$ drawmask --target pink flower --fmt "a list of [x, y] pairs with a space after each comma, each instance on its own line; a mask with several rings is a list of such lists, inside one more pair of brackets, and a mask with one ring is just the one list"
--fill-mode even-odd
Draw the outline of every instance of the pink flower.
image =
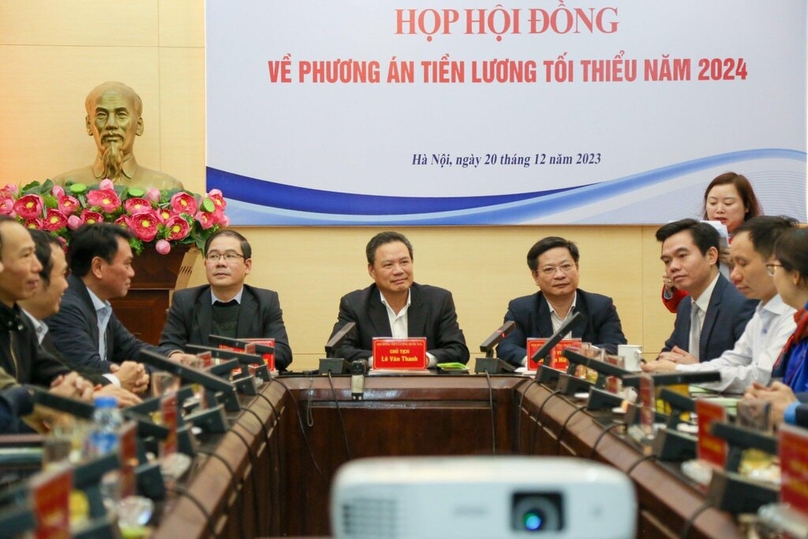
[[166, 221], [167, 237], [168, 240], [177, 241], [186, 238], [190, 232], [190, 226], [184, 218], [180, 216], [173, 216]]
[[146, 211], [151, 210], [152, 207], [150, 201], [144, 198], [133, 197], [125, 201], [124, 206], [127, 213], [132, 214], [138, 213], [142, 211]]
[[157, 241], [155, 245], [155, 249], [159, 254], [164, 255], [169, 253], [171, 249], [171, 246], [169, 242], [163, 239]]
[[130, 216], [123, 214], [114, 221], [114, 225], [115, 224], [124, 228], [128, 230], [133, 230], [130, 221]]
[[5, 196], [13, 197], [19, 194], [19, 187], [15, 184], [8, 184], [0, 190], [0, 194], [1, 193]]
[[83, 223], [87, 224], [91, 224], [104, 222], [104, 218], [102, 214], [98, 212], [86, 209], [81, 212], [81, 219]]
[[129, 219], [129, 224], [135, 236], [142, 241], [149, 242], [155, 239], [158, 232], [159, 219], [154, 211], [144, 211], [132, 215]]
[[165, 208], [159, 208], [157, 211], [158, 218], [160, 219], [161, 223], [166, 223], [174, 214], [169, 209]]
[[25, 219], [33, 219], [41, 216], [43, 211], [44, 204], [42, 199], [39, 195], [29, 194], [18, 199], [13, 205], [13, 210], [21, 217]]
[[14, 203], [13, 199], [4, 199], [0, 204], [0, 214], [15, 216], [15, 212], [13, 211]]
[[63, 213], [67, 215], [73, 214], [76, 211], [81, 208], [80, 203], [77, 199], [71, 196], [67, 195], [63, 195], [58, 197], [58, 209]]
[[208, 212], [200, 212], [202, 211], [196, 213], [195, 220], [200, 223], [201, 227], [206, 230], [209, 229], [215, 225], [215, 223], [212, 217], [212, 214]]
[[152, 188], [147, 191], [146, 196], [147, 199], [154, 203], [158, 203], [160, 199], [161, 195], [160, 189]]
[[171, 197], [171, 205], [175, 213], [185, 213], [192, 215], [197, 212], [197, 204], [195, 198], [190, 194], [183, 192], [179, 192]]
[[68, 224], [68, 219], [66, 215], [59, 210], [50, 208], [46, 212], [46, 216], [43, 225], [44, 229], [51, 232], [59, 230], [67, 226]]
[[67, 221], [68, 227], [72, 230], [76, 230], [81, 227], [84, 223], [81, 217], [75, 215], [71, 215]]
[[31, 229], [40, 229], [44, 228], [42, 219], [38, 218], [28, 218], [24, 224], [25, 227]]
[[87, 195], [87, 200], [90, 206], [99, 208], [106, 213], [111, 213], [117, 210], [121, 207], [121, 202], [114, 190], [106, 189], [100, 189], [98, 190], [89, 191]]
[[209, 198], [214, 202], [216, 209], [215, 211], [219, 212], [219, 211], [223, 212], [226, 207], [226, 203], [220, 190], [214, 189], [209, 192], [207, 196]]
[[215, 211], [211, 213], [211, 219], [213, 220], [214, 224], [220, 225], [224, 225], [224, 221], [228, 219], [224, 213], [224, 211]]
[[63, 187], [59, 185], [56, 185], [52, 188], [51, 193], [53, 196], [58, 198], [64, 195], [64, 191]]
[[111, 179], [106, 178], [99, 183], [99, 188], [102, 190], [114, 190], [114, 184]]

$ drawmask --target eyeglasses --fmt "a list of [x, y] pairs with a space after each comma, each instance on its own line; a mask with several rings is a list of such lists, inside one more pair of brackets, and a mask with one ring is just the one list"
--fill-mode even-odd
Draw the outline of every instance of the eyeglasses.
[[540, 273], [545, 276], [549, 277], [554, 275], [559, 270], [565, 274], [569, 274], [574, 270], [576, 266], [570, 263], [565, 263], [558, 266], [548, 266], [540, 268]]
[[783, 267], [783, 265], [782, 264], [772, 263], [768, 263], [770, 264], [766, 264], [767, 273], [771, 276], [773, 277], [775, 274], [775, 268], [778, 267]]
[[208, 253], [205, 257], [206, 261], [213, 262], [217, 262], [222, 260], [227, 263], [231, 263], [236, 261], [240, 258], [244, 258], [244, 255], [239, 254], [234, 252], [229, 252], [223, 253], [214, 252]]

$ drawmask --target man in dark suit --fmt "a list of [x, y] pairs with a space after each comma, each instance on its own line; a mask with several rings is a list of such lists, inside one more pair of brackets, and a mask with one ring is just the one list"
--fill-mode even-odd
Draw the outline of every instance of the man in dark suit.
[[245, 279], [251, 270], [251, 246], [243, 235], [228, 229], [222, 229], [209, 236], [205, 246], [205, 264], [206, 276], [209, 284], [175, 292], [161, 337], [161, 346], [180, 351], [188, 344], [212, 346], [209, 336], [213, 334], [233, 338], [273, 338], [275, 342], [275, 365], [278, 370], [285, 370], [292, 361], [292, 353], [290, 348], [277, 293], [271, 290], [256, 288], [245, 284]]
[[[29, 298], [17, 302], [33, 326], [38, 343], [45, 352], [50, 354], [63, 363], [67, 363], [54, 344], [47, 327], [43, 320], [59, 311], [61, 299], [68, 286], [66, 275], [67, 271], [67, 263], [63, 246], [56, 236], [41, 230], [28, 230], [35, 244], [35, 254], [42, 267], [39, 282], [33, 295]], [[114, 372], [104, 374], [94, 370], [81, 370], [80, 374], [98, 386], [96, 394], [112, 395], [117, 398], [120, 406], [127, 406], [139, 403], [140, 399], [128, 390], [142, 384], [145, 373], [142, 366], [132, 361], [127, 361], [118, 366], [111, 366]]]
[[[676, 362], [685, 361], [707, 361], [720, 356], [727, 350], [731, 350], [744, 331], [755, 310], [758, 301], [746, 299], [718, 270], [719, 247], [720, 238], [717, 231], [709, 224], [691, 219], [685, 219], [663, 225], [656, 233], [657, 240], [661, 242], [661, 259], [665, 265], [666, 273], [678, 289], [686, 291], [689, 295], [679, 305], [673, 332], [662, 350], [658, 359]], [[654, 363], [645, 366], [643, 370], [654, 370]], [[699, 325], [700, 329], [693, 327], [694, 322]]]
[[527, 255], [527, 263], [534, 280], [540, 291], [535, 294], [514, 299], [510, 302], [504, 320], [517, 323], [514, 328], [497, 348], [497, 356], [516, 366], [526, 366], [527, 355], [527, 338], [546, 338], [554, 334], [566, 320], [579, 311], [584, 317], [585, 322], [572, 329], [572, 338], [579, 338], [613, 354], [617, 352], [617, 345], [627, 343], [612, 298], [602, 295], [579, 290], [579, 250], [573, 242], [559, 237], [551, 236], [542, 239], [532, 246]]
[[[136, 360], [141, 350], [148, 349], [166, 355], [171, 354], [172, 350], [156, 347], [139, 340], [126, 329], [113, 312], [109, 300], [126, 295], [135, 272], [132, 266], [133, 255], [129, 242], [132, 237], [128, 230], [110, 223], [98, 223], [83, 226], [72, 237], [70, 247], [70, 264], [71, 274], [68, 280], [69, 286], [62, 299], [60, 311], [45, 320], [57, 349], [72, 367], [79, 369], [93, 369], [109, 373], [126, 360]], [[133, 389], [136, 393], [146, 391], [148, 379]], [[186, 354], [172, 354], [172, 359], [181, 361], [188, 359]]]
[[333, 329], [332, 336], [348, 322], [356, 322], [356, 328], [349, 333], [342, 345], [336, 351], [338, 356], [348, 360], [372, 359], [372, 338], [377, 337], [391, 337], [396, 338], [423, 337], [427, 339], [428, 367], [434, 367], [437, 363], [452, 362], [468, 363], [469, 353], [463, 334], [459, 327], [452, 295], [449, 291], [437, 287], [413, 283], [413, 251], [410, 242], [401, 234], [389, 231], [376, 234], [367, 245], [366, 252], [369, 274], [375, 283], [369, 287], [349, 293], [341, 298], [338, 319]]

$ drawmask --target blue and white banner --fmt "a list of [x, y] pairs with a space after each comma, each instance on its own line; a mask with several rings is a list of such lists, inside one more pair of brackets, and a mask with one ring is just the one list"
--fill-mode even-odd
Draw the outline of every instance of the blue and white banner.
[[351, 0], [317, 1], [208, 0], [206, 7], [207, 189], [220, 188], [228, 200], [228, 214], [236, 225], [372, 225], [637, 224], [700, 216], [703, 190], [713, 177], [730, 170], [748, 176], [767, 214], [787, 214], [806, 221], [806, 2], [601, 0], [515, 1], [509, 5], [458, 1], [397, 3]]

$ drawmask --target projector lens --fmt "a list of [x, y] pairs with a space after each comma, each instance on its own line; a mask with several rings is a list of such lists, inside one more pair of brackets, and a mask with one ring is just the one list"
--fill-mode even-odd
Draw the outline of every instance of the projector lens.
[[531, 531], [535, 531], [541, 529], [542, 524], [543, 520], [540, 514], [536, 511], [530, 511], [524, 515], [523, 522], [525, 529]]
[[518, 531], [539, 533], [559, 531], [564, 528], [562, 496], [556, 492], [518, 492], [513, 495], [511, 519], [511, 528]]

